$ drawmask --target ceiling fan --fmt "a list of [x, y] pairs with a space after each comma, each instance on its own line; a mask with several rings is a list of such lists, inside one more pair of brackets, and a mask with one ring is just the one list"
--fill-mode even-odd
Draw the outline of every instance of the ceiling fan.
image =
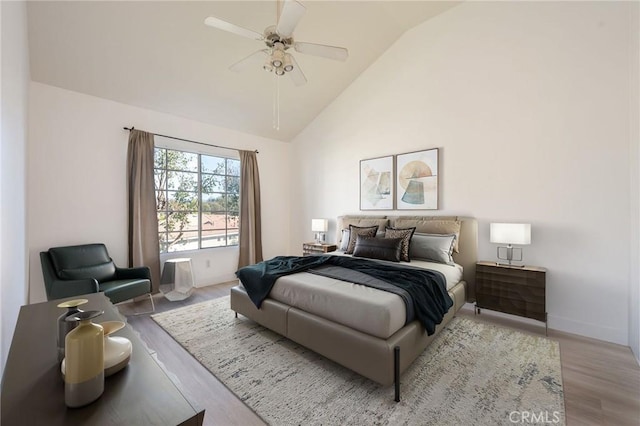
[[214, 17], [209, 17], [204, 20], [206, 25], [242, 36], [264, 42], [267, 47], [252, 54], [229, 67], [232, 71], [240, 71], [263, 61], [263, 69], [269, 72], [274, 72], [276, 76], [289, 75], [296, 86], [302, 86], [308, 81], [293, 56], [287, 51], [292, 48], [297, 52], [323, 57], [335, 60], [345, 61], [348, 57], [348, 50], [345, 48], [312, 43], [294, 41], [293, 31], [306, 11], [306, 7], [296, 0], [284, 0], [282, 8], [278, 17], [277, 24], [267, 27], [262, 34], [236, 25]]

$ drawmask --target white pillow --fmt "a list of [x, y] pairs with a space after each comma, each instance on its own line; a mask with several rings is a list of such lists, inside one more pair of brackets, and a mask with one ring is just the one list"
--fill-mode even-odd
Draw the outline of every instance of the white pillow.
[[341, 237], [341, 241], [339, 249], [341, 251], [346, 251], [348, 247], [350, 235], [350, 230], [348, 229], [343, 229], [342, 232]]

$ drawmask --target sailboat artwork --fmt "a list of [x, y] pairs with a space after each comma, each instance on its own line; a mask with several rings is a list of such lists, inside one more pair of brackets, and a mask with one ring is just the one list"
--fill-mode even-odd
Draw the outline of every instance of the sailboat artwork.
[[398, 189], [397, 200], [397, 209], [438, 209], [438, 149], [432, 149], [423, 151], [397, 155], [397, 161], [396, 161], [398, 173], [397, 180]]
[[394, 183], [393, 172], [393, 155], [386, 157], [376, 158], [361, 161], [360, 172], [360, 210], [378, 210], [393, 209], [393, 187]]

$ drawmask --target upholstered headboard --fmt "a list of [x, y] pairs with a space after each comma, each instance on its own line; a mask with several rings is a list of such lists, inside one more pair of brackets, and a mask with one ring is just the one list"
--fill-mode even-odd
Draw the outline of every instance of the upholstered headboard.
[[477, 222], [474, 218], [455, 216], [390, 216], [368, 215], [346, 215], [337, 217], [336, 240], [339, 247], [342, 235], [342, 229], [347, 229], [349, 225], [362, 226], [366, 226], [379, 225], [379, 230], [384, 230], [386, 226], [393, 227], [398, 220], [402, 220], [403, 226], [405, 226], [413, 221], [417, 223], [434, 220], [439, 221], [460, 221], [460, 232], [458, 244], [458, 252], [453, 253], [454, 261], [464, 267], [463, 278], [469, 284], [467, 297], [470, 301], [474, 296], [475, 270], [477, 259], [478, 236], [477, 233]]

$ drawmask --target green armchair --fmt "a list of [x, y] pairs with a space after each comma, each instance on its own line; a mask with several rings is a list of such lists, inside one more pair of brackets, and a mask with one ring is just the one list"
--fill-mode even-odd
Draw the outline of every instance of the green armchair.
[[[40, 253], [42, 267], [46, 291], [48, 300], [70, 297], [91, 293], [103, 292], [114, 304], [137, 297], [145, 295], [151, 296], [151, 279], [149, 267], [123, 268], [118, 268], [110, 257], [104, 244], [87, 244], [83, 245], [50, 248], [48, 251]], [[153, 300], [150, 296], [153, 309]]]

